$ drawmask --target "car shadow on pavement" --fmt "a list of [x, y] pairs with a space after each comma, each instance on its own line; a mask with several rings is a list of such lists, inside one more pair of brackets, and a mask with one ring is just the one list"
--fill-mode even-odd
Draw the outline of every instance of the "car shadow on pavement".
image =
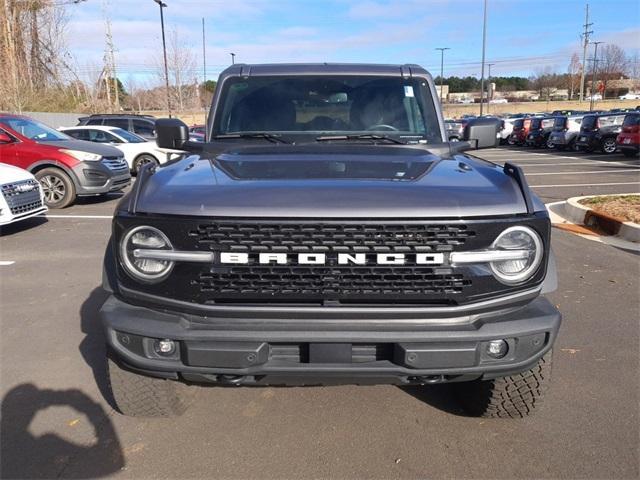
[[87, 196], [78, 197], [74, 203], [74, 205], [92, 205], [106, 203], [112, 201], [119, 201], [125, 194], [125, 192], [113, 192], [101, 195]]
[[0, 226], [0, 236], [4, 237], [12, 235], [17, 234], [26, 230], [40, 226], [47, 223], [48, 221], [45, 216], [36, 216], [30, 218], [13, 223], [8, 225]]
[[109, 387], [106, 357], [106, 343], [103, 329], [97, 313], [108, 297], [108, 293], [99, 286], [92, 291], [87, 299], [83, 303], [80, 309], [81, 329], [85, 336], [79, 346], [79, 350], [83, 358], [92, 371], [96, 383], [102, 395], [111, 407], [115, 409], [115, 404]]
[[[103, 477], [119, 471], [125, 464], [122, 448], [112, 423], [102, 406], [77, 389], [61, 390], [40, 389], [28, 382], [13, 387], [4, 397], [1, 408], [0, 433], [0, 478], [94, 478]], [[52, 407], [63, 407], [71, 408], [80, 415], [81, 419], [55, 424], [56, 434], [48, 431], [39, 435], [31, 433], [35, 430], [45, 428], [36, 417], [38, 413]], [[83, 429], [73, 429], [73, 425], [83, 422], [85, 417], [88, 421], [93, 432], [93, 441], [71, 441], [61, 436], [56, 432], [65, 431], [65, 436], [80, 437]]]
[[401, 390], [421, 401], [437, 409], [453, 415], [466, 417], [469, 416], [462, 408], [456, 394], [454, 384], [444, 384], [417, 386], [406, 386], [400, 387]]

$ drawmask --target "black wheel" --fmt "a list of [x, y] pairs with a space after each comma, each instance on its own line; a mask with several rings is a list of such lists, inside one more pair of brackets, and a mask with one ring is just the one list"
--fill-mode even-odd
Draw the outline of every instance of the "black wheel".
[[63, 171], [57, 168], [51, 167], [38, 171], [35, 176], [42, 186], [45, 199], [45, 203], [49, 208], [60, 209], [69, 206], [75, 201], [76, 195], [75, 187], [70, 177]]
[[511, 146], [515, 145], [517, 144], [516, 140], [513, 136], [509, 136], [507, 140], [507, 144]]
[[133, 173], [137, 175], [142, 167], [147, 164], [151, 163], [158, 167], [159, 163], [158, 160], [152, 155], [148, 154], [141, 154], [134, 160], [133, 167]]
[[607, 154], [612, 154], [616, 152], [617, 147], [615, 138], [606, 138], [603, 142], [601, 147], [603, 152]]
[[516, 374], [491, 380], [482, 381], [478, 380], [470, 382], [455, 384], [457, 394], [464, 409], [471, 415], [492, 418], [521, 418], [532, 414], [535, 409], [539, 408], [545, 393], [550, 384], [552, 367], [552, 351], [548, 351], [532, 369]]
[[623, 155], [626, 157], [636, 157], [640, 154], [639, 153], [632, 150], [622, 150]]
[[180, 415], [185, 412], [188, 406], [190, 396], [186, 386], [176, 381], [139, 375], [124, 369], [112, 358], [108, 358], [108, 375], [110, 388], [117, 408], [124, 415], [139, 417], [167, 417]]

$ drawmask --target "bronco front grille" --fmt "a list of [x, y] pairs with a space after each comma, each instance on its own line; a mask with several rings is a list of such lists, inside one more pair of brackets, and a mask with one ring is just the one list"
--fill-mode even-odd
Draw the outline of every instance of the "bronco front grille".
[[[144, 221], [165, 233], [176, 250], [214, 253], [211, 263], [177, 262], [167, 279], [156, 284], [142, 285], [123, 272], [119, 277], [127, 288], [196, 305], [232, 304], [351, 305], [458, 305], [493, 297], [526, 287], [504, 285], [497, 281], [487, 265], [450, 265], [449, 252], [488, 249], [500, 232], [515, 224], [526, 224], [538, 229], [544, 238], [548, 239], [548, 219], [505, 218], [438, 221], [421, 220], [261, 219], [213, 219], [149, 216]], [[247, 253], [248, 263], [221, 263], [221, 252]], [[296, 259], [303, 253], [312, 254], [325, 253], [326, 261], [321, 264], [301, 264]], [[420, 253], [442, 253], [442, 264], [419, 264], [416, 259]], [[142, 220], [134, 216], [118, 220], [117, 238]], [[286, 254], [287, 263], [259, 263], [258, 258], [261, 253]], [[365, 264], [339, 263], [340, 253], [351, 255], [366, 254]], [[400, 264], [386, 264], [378, 262], [378, 255], [404, 254], [405, 262]], [[545, 276], [542, 270], [533, 280], [538, 283]]]
[[221, 297], [238, 294], [264, 297], [281, 295], [292, 296], [310, 296], [326, 298], [343, 298], [349, 296], [372, 295], [413, 295], [454, 294], [461, 293], [465, 286], [470, 285], [471, 281], [456, 273], [450, 268], [399, 267], [353, 267], [349, 266], [312, 268], [308, 267], [250, 266], [244, 267], [236, 267], [203, 272], [191, 283], [203, 293]]
[[187, 233], [196, 240], [198, 247], [214, 251], [289, 252], [293, 253], [312, 252], [409, 253], [415, 252], [450, 251], [455, 247], [463, 245], [467, 239], [475, 236], [477, 232], [463, 224], [403, 224], [313, 224], [225, 223], [200, 225]]

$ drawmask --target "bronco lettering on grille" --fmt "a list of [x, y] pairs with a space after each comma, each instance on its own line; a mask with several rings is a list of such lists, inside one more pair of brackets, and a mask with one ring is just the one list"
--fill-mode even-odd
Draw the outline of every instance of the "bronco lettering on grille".
[[386, 253], [371, 255], [360, 253], [351, 254], [341, 253], [337, 254], [313, 253], [302, 253], [295, 255], [283, 253], [261, 253], [253, 257], [246, 253], [221, 252], [219, 258], [221, 264], [247, 264], [251, 263], [288, 265], [293, 263], [300, 265], [323, 265], [335, 263], [342, 265], [364, 265], [374, 263], [380, 265], [403, 265], [407, 264], [420, 265], [442, 265], [444, 261], [444, 253], [421, 253], [408, 255], [400, 253]]

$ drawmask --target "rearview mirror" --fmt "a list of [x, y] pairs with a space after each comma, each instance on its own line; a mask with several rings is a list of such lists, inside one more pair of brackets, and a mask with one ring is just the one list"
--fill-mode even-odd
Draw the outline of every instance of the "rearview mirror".
[[156, 136], [156, 143], [160, 148], [175, 149], [180, 150], [189, 139], [189, 133], [187, 125], [179, 119], [165, 118], [156, 120], [155, 126]]
[[497, 147], [499, 144], [499, 140], [498, 133], [500, 128], [501, 122], [498, 118], [476, 118], [467, 123], [464, 130], [463, 139], [474, 144], [476, 149], [489, 148]]

